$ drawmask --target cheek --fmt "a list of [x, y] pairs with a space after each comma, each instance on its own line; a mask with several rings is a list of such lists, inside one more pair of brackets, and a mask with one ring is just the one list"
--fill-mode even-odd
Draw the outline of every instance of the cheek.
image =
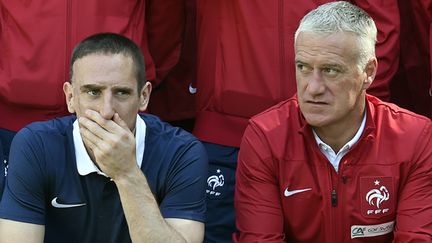
[[77, 115], [78, 116], [85, 116], [84, 113], [87, 110], [93, 110], [99, 113], [102, 106], [102, 104], [101, 100], [95, 99], [92, 100], [86, 99], [83, 97], [79, 97], [75, 100], [74, 104], [75, 112]]
[[91, 102], [86, 100], [82, 98], [81, 99], [77, 99], [75, 103], [75, 108], [77, 111], [84, 112], [86, 109], [90, 109], [97, 110], [98, 104], [98, 102], [96, 101]]
[[305, 91], [306, 85], [305, 78], [301, 75], [296, 73], [296, 78], [297, 92], [299, 93], [303, 93], [304, 89]]
[[348, 97], [350, 100], [351, 101], [358, 99], [358, 98], [364, 90], [363, 87], [363, 81], [357, 78], [358, 79], [354, 79], [358, 82], [352, 82], [348, 88], [347, 86], [345, 91], [349, 97]]
[[353, 89], [353, 87], [346, 89], [340, 89], [336, 91], [336, 89], [333, 93], [336, 97], [337, 102], [336, 103], [337, 108], [335, 109], [340, 110], [351, 109], [355, 104], [358, 96], [358, 92]]

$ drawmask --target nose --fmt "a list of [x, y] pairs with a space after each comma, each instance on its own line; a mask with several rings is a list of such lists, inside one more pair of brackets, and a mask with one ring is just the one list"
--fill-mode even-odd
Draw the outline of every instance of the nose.
[[307, 87], [307, 91], [312, 95], [314, 96], [322, 94], [325, 90], [325, 86], [324, 81], [322, 75], [319, 71], [320, 70], [314, 70], [308, 81]]
[[112, 95], [110, 92], [105, 92], [103, 98], [101, 106], [99, 111], [101, 116], [105, 119], [110, 120], [112, 119], [115, 113], [114, 105], [113, 101], [114, 102]]

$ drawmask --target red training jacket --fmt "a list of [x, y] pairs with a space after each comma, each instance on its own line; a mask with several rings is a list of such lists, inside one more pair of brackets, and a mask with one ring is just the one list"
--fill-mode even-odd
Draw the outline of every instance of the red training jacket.
[[235, 202], [237, 226], [240, 233], [237, 242], [315, 242], [420, 243], [432, 242], [432, 123], [429, 119], [380, 100], [372, 96], [367, 96], [367, 113], [365, 129], [360, 138], [340, 161], [338, 173], [321, 152], [316, 142], [311, 129], [301, 115], [296, 98], [291, 98], [252, 118], [243, 138], [240, 150], [236, 178]]

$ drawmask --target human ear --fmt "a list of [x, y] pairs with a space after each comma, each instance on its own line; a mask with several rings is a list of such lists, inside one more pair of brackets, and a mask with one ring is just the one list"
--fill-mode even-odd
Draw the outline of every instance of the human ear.
[[149, 102], [150, 96], [152, 90], [152, 86], [150, 82], [146, 82], [144, 86], [142, 88], [140, 92], [139, 105], [139, 111], [143, 111], [142, 112], [146, 110]]
[[363, 84], [363, 89], [365, 89], [366, 90], [372, 83], [375, 78], [377, 72], [378, 64], [377, 59], [374, 57], [367, 62], [367, 63], [364, 71], [366, 75], [366, 77]]
[[73, 91], [73, 87], [71, 83], [69, 82], [65, 82], [63, 85], [63, 89], [65, 96], [66, 100], [67, 108], [70, 113], [75, 113], [75, 111], [73, 103], [74, 98]]

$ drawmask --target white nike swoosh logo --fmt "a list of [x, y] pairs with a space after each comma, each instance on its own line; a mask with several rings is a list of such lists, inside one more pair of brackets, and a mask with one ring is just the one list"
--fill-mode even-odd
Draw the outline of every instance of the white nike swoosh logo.
[[189, 91], [191, 94], [195, 94], [197, 92], [197, 88], [195, 88], [191, 85], [193, 84], [189, 84]]
[[51, 204], [53, 207], [58, 208], [67, 208], [78, 207], [86, 205], [86, 203], [74, 204], [66, 204], [58, 203], [57, 201], [58, 197], [56, 197], [52, 199]]
[[287, 187], [284, 192], [284, 196], [287, 197], [291, 196], [295, 194], [307, 191], [312, 190], [312, 188], [310, 188], [295, 190], [289, 191]]

